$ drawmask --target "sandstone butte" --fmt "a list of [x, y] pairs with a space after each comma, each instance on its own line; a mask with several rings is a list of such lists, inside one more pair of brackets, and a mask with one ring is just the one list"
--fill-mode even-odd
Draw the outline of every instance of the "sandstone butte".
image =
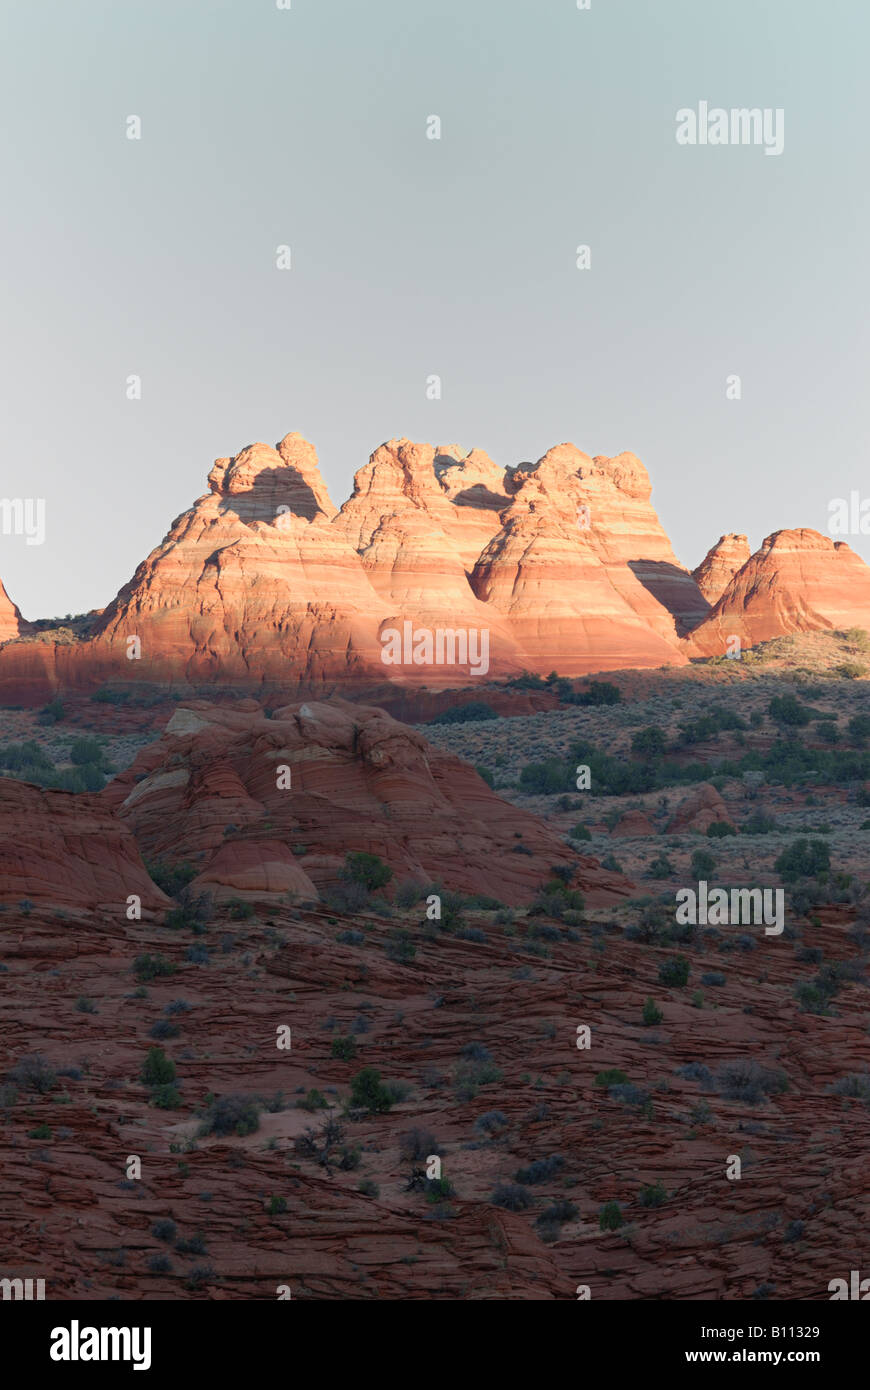
[[184, 859], [198, 869], [191, 890], [211, 893], [217, 901], [235, 899], [280, 903], [288, 892], [294, 900], [317, 902], [323, 889], [337, 884], [348, 852], [375, 853], [392, 868], [396, 881], [413, 880], [425, 886], [437, 880], [453, 891], [491, 896], [511, 905], [527, 904], [559, 864], [574, 869], [573, 882], [592, 905], [616, 902], [631, 889], [627, 879], [578, 854], [532, 815], [502, 800], [468, 764], [428, 743], [422, 735], [378, 709], [336, 700], [282, 706], [268, 717], [253, 699], [229, 707], [196, 700], [178, 708], [161, 736], [98, 795], [107, 816], [129, 831], [146, 860]]
[[743, 534], [728, 533], [722, 536], [708, 552], [705, 558], [693, 572], [693, 577], [706, 601], [711, 605], [716, 603], [734, 576], [750, 558], [751, 552], [747, 537]]
[[488, 895], [512, 906], [527, 904], [561, 865], [592, 906], [616, 903], [632, 889], [628, 879], [577, 853], [533, 815], [501, 799], [471, 767], [379, 709], [335, 700], [288, 705], [267, 715], [254, 699], [216, 706], [199, 700], [178, 707], [161, 735], [99, 793], [75, 795], [0, 777], [0, 903], [5, 911], [24, 903], [40, 909], [59, 908], [74, 918], [91, 911], [125, 922], [130, 894], [139, 897], [144, 921], [160, 918], [173, 904], [150, 879], [145, 862], [187, 860], [197, 871], [191, 890], [210, 893], [218, 903], [229, 899], [279, 905], [294, 900], [317, 904], [323, 890], [338, 883], [348, 852], [376, 853], [393, 871], [395, 884], [409, 879], [425, 886], [437, 881], [454, 892]]
[[[259, 442], [213, 464], [208, 489], [174, 524], [84, 636], [30, 630], [4, 591], [0, 590], [0, 702], [36, 705], [62, 690], [89, 690], [113, 682], [159, 683], [189, 693], [194, 686], [217, 684], [254, 693], [268, 686], [299, 697], [339, 690], [377, 700], [398, 689], [465, 687], [525, 671], [580, 676], [598, 671], [686, 664], [690, 659], [723, 654], [734, 635], [746, 646], [786, 632], [868, 625], [870, 570], [848, 546], [809, 530], [778, 531], [752, 556], [744, 536], [723, 535], [693, 574], [678, 562], [650, 501], [651, 484], [644, 466], [632, 453], [591, 457], [567, 442], [550, 449], [536, 462], [501, 468], [482, 450], [392, 440], [380, 446], [356, 475], [352, 495], [338, 510], [329, 498], [312, 444], [291, 433], [274, 448]], [[475, 672], [470, 661], [384, 664], [386, 634], [411, 630], [488, 633], [488, 666]], [[141, 656], [128, 660], [128, 639], [138, 638]]]
[[778, 531], [765, 539], [761, 547], [737, 570], [715, 603], [708, 617], [692, 632], [685, 645], [691, 656], [716, 656], [726, 652], [729, 638], [738, 637], [743, 647], [750, 647], [786, 633], [870, 627], [870, 569], [845, 542], [836, 542], [808, 528]]

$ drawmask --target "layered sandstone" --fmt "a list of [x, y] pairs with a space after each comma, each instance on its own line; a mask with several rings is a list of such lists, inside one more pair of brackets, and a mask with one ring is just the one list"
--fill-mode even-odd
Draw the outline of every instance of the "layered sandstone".
[[711, 605], [715, 604], [734, 577], [750, 557], [751, 552], [746, 535], [734, 533], [723, 534], [709, 551], [703, 561], [693, 572], [693, 576], [705, 600]]
[[724, 651], [729, 636], [747, 646], [784, 632], [867, 625], [870, 571], [849, 548], [810, 531], [778, 532], [748, 559], [745, 536], [724, 535], [692, 575], [679, 564], [651, 503], [650, 476], [633, 453], [591, 457], [570, 443], [559, 444], [535, 462], [502, 468], [481, 450], [395, 439], [380, 446], [356, 475], [352, 496], [337, 511], [320, 476], [315, 449], [298, 434], [288, 434], [275, 448], [259, 442], [214, 462], [207, 492], [183, 513], [84, 637], [31, 631], [0, 589], [0, 697], [8, 703], [40, 704], [55, 693], [110, 684], [157, 684], [187, 693], [212, 683], [254, 693], [267, 686], [286, 697], [340, 690], [377, 700], [392, 688], [447, 690], [531, 671], [577, 677], [598, 671], [673, 665]]
[[137, 896], [144, 915], [164, 912], [171, 904], [161, 890], [149, 879], [131, 830], [112, 815], [98, 797], [45, 789], [5, 777], [0, 779], [0, 902], [7, 907], [29, 903], [34, 907], [55, 907], [73, 911], [105, 911], [118, 920], [126, 916], [131, 894]]
[[691, 655], [719, 656], [728, 649], [729, 639], [739, 638], [742, 646], [750, 647], [786, 633], [870, 627], [870, 569], [844, 541], [836, 542], [811, 529], [781, 530], [767, 537], [758, 551], [742, 566], [720, 596], [708, 618], [691, 635], [686, 645]]
[[[671, 549], [643, 510], [649, 495], [636, 470], [611, 459], [604, 468], [567, 443], [551, 450], [535, 465], [522, 465], [510, 473], [507, 486], [513, 501], [502, 514], [502, 528], [482, 553], [470, 577], [476, 595], [490, 608], [504, 615], [531, 670], [557, 669], [567, 676], [623, 666], [682, 663], [674, 615], [647, 586], [653, 569]], [[643, 517], [641, 539], [627, 537], [628, 515], [609, 512], [601, 499], [611, 500], [624, 484], [627, 507]], [[629, 561], [631, 552], [650, 552], [643, 583]], [[693, 580], [683, 571], [684, 581], [694, 591]]]
[[229, 709], [195, 701], [177, 710], [162, 738], [142, 751], [134, 763], [101, 793], [104, 802], [130, 828], [149, 859], [185, 859], [199, 871], [194, 885], [224, 897], [315, 899], [323, 889], [337, 883], [348, 852], [376, 854], [392, 868], [396, 881], [440, 882], [456, 891], [487, 894], [509, 904], [528, 902], [558, 864], [572, 867], [576, 884], [594, 902], [616, 900], [628, 891], [627, 880], [576, 854], [534, 817], [499, 798], [468, 764], [428, 743], [421, 733], [398, 723], [380, 709], [334, 701], [295, 704], [275, 710], [269, 719], [253, 700]]
[[0, 583], [0, 644], [17, 637], [27, 630], [28, 626], [24, 621], [18, 608], [9, 597], [1, 580]]

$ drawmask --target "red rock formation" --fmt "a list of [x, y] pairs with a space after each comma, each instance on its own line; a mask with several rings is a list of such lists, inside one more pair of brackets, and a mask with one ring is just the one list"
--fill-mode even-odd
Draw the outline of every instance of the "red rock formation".
[[703, 596], [710, 605], [715, 604], [736, 574], [750, 557], [750, 549], [746, 535], [734, 533], [723, 534], [708, 552], [705, 558], [693, 572], [693, 576]]
[[162, 684], [188, 693], [199, 684], [220, 684], [239, 690], [279, 689], [283, 697], [340, 689], [374, 699], [387, 687], [469, 688], [482, 678], [502, 679], [523, 669], [578, 677], [598, 671], [683, 664], [692, 657], [720, 654], [734, 635], [745, 645], [788, 631], [867, 624], [870, 571], [848, 547], [808, 531], [779, 532], [744, 564], [745, 537], [723, 536], [693, 576], [678, 563], [650, 502], [650, 478], [634, 454], [592, 458], [569, 443], [553, 447], [537, 462], [501, 469], [482, 451], [393, 440], [379, 447], [356, 476], [353, 495], [337, 512], [318, 473], [316, 452], [300, 435], [290, 434], [275, 449], [258, 443], [213, 464], [207, 493], [179, 518], [83, 639], [28, 632], [0, 590], [0, 698], [10, 703], [40, 703], [59, 690], [90, 690], [108, 682]]
[[758, 551], [740, 569], [723, 592], [709, 616], [688, 638], [686, 646], [691, 655], [711, 656], [726, 653], [729, 638], [738, 637], [743, 646], [751, 646], [787, 633], [824, 629], [835, 630], [853, 627], [870, 628], [870, 569], [845, 542], [835, 542], [811, 529], [782, 530], [767, 537]]
[[[665, 537], [655, 535], [646, 507], [647, 493], [636, 472], [614, 459], [612, 470], [601, 466], [567, 443], [551, 450], [535, 465], [522, 465], [510, 474], [507, 486], [514, 500], [502, 515], [503, 527], [482, 553], [470, 578], [475, 593], [488, 607], [504, 615], [530, 669], [578, 676], [600, 669], [682, 662], [674, 617], [637, 576], [629, 563], [630, 552], [649, 554], [649, 565], [665, 564], [664, 555], [671, 553]], [[607, 511], [624, 484], [627, 490], [623, 518]], [[630, 538], [623, 532], [633, 519], [646, 530]], [[689, 574], [682, 572], [684, 581], [700, 600]]]
[[126, 915], [128, 896], [139, 896], [143, 915], [162, 912], [172, 904], [147, 875], [134, 839], [128, 828], [115, 819], [98, 797], [40, 788], [8, 778], [0, 778], [0, 902], [9, 905], [28, 901], [37, 907], [54, 906], [69, 910], [103, 910], [118, 919]]
[[28, 629], [28, 625], [24, 621], [18, 608], [9, 597], [1, 581], [0, 582], [0, 644], [18, 636]]
[[611, 830], [611, 835], [618, 837], [631, 837], [655, 835], [656, 827], [650, 820], [646, 813], [638, 809], [629, 809], [624, 812]]
[[144, 749], [133, 764], [101, 793], [103, 799], [132, 830], [147, 856], [188, 860], [200, 870], [196, 886], [214, 888], [218, 897], [317, 897], [317, 891], [335, 883], [347, 852], [364, 851], [377, 855], [393, 868], [396, 880], [438, 881], [457, 891], [486, 894], [512, 905], [529, 901], [558, 863], [576, 867], [575, 881], [591, 902], [616, 900], [630, 887], [622, 875], [602, 870], [595, 860], [580, 858], [536, 818], [499, 798], [469, 765], [429, 744], [419, 732], [402, 725], [380, 710], [338, 701], [291, 704], [267, 718], [252, 700], [231, 709], [194, 701], [178, 709], [160, 740]]
[[667, 832], [672, 833], [695, 831], [705, 834], [710, 824], [716, 822], [725, 822], [734, 825], [733, 818], [720, 794], [711, 783], [699, 783], [679, 805], [667, 825]]

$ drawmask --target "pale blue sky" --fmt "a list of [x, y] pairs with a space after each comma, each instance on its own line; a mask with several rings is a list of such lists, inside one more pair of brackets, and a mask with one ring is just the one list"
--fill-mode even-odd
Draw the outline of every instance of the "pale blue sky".
[[[586, 13], [571, 0], [300, 0], [282, 12], [269, 0], [39, 0], [5, 0], [0, 17], [3, 335], [0, 495], [46, 497], [48, 538], [41, 548], [0, 535], [0, 577], [28, 617], [102, 607], [197, 494], [215, 457], [298, 429], [315, 443], [334, 501], [341, 503], [370, 451], [391, 435], [482, 447], [503, 464], [535, 458], [565, 439], [592, 453], [637, 452], [653, 475], [653, 499], [681, 560], [694, 566], [722, 531], [747, 531], [754, 546], [774, 528], [803, 525], [826, 531], [829, 498], [870, 488], [868, 476], [866, 60], [870, 14], [864, 0], [594, 0]], [[675, 141], [675, 111], [698, 104], [785, 108], [785, 151], [778, 159], [755, 147], [682, 148]], [[125, 377], [142, 374], [143, 401], [125, 400]], [[277, 244], [292, 245], [294, 269], [274, 269]], [[726, 375], [742, 376], [744, 400], [725, 400]], [[575, 269], [577, 243], [592, 245], [592, 271]], [[443, 400], [425, 399], [430, 373], [443, 376]], [[125, 139], [125, 118], [142, 117], [142, 142]], [[427, 115], [443, 119], [442, 141], [426, 140]], [[870, 538], [846, 538], [870, 560]]]

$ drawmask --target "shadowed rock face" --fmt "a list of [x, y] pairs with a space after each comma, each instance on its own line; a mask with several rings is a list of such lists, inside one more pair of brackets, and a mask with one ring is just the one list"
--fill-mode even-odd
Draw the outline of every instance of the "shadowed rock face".
[[[39, 703], [56, 692], [130, 681], [183, 687], [215, 683], [255, 692], [265, 685], [293, 695], [336, 691], [375, 696], [385, 686], [443, 689], [473, 685], [481, 674], [498, 680], [524, 670], [578, 677], [595, 671], [675, 665], [722, 649], [722, 631], [749, 643], [789, 631], [848, 622], [865, 626], [870, 571], [847, 547], [808, 531], [777, 532], [750, 561], [744, 536], [723, 536], [693, 576], [677, 560], [650, 501], [651, 484], [644, 466], [632, 453], [591, 457], [568, 442], [553, 447], [537, 461], [501, 469], [483, 451], [394, 439], [380, 446], [356, 475], [352, 496], [337, 511], [320, 477], [315, 449], [299, 435], [289, 434], [274, 448], [259, 442], [213, 464], [207, 493], [183, 514], [96, 621], [87, 638], [28, 633], [5, 594], [0, 592], [0, 697], [10, 703]], [[486, 634], [486, 670], [460, 643], [439, 660], [403, 641], [401, 660], [386, 661], [392, 634], [405, 632]]]
[[0, 902], [8, 906], [26, 901], [38, 906], [57, 906], [74, 911], [103, 909], [117, 917], [125, 915], [129, 895], [138, 895], [144, 916], [169, 909], [171, 902], [148, 876], [131, 830], [110, 813], [99, 797], [43, 789], [7, 778], [0, 778]]
[[752, 646], [786, 633], [870, 627], [870, 570], [845, 542], [835, 542], [811, 529], [795, 529], [776, 532], [766, 538], [759, 550], [746, 561], [723, 591], [707, 619], [687, 639], [687, 649], [692, 655], [709, 656], [725, 653], [729, 638], [738, 637], [743, 646]]
[[454, 891], [486, 894], [512, 905], [528, 902], [558, 864], [574, 867], [576, 884], [592, 902], [618, 900], [630, 887], [622, 875], [602, 870], [594, 859], [581, 859], [533, 816], [500, 799], [469, 765], [429, 744], [419, 732], [398, 723], [382, 710], [335, 701], [292, 704], [266, 717], [253, 700], [229, 709], [194, 701], [177, 710], [161, 739], [144, 749], [134, 763], [100, 794], [106, 804], [131, 831], [148, 858], [184, 858], [200, 869], [193, 886], [223, 897], [279, 898], [287, 893], [312, 901], [324, 887], [336, 884], [348, 851], [375, 853], [392, 867], [396, 880], [439, 881]]

